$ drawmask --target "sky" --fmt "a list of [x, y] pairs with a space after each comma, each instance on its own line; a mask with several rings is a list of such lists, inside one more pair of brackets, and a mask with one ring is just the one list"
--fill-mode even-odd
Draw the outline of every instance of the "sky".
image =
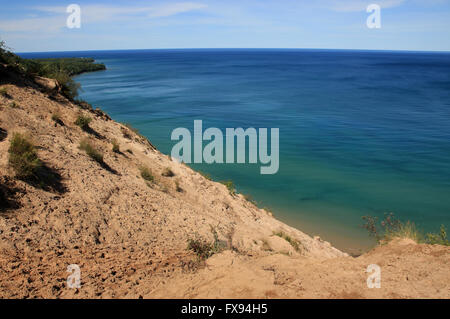
[[[337, 49], [440, 51], [450, 51], [450, 0], [239, 0], [203, 0], [181, 1], [174, 0], [124, 1], [100, 0], [96, 1], [78, 0], [63, 1], [49, 0], [29, 0], [13, 1], [0, 0], [0, 39], [5, 40], [8, 47], [17, 52], [73, 51], [94, 50], [189, 48], [302, 48]], [[81, 28], [68, 28], [66, 21], [70, 14], [65, 11], [70, 4], [78, 4], [81, 9]], [[381, 9], [381, 28], [368, 28], [366, 22], [371, 13], [366, 12], [368, 4], [378, 4]]]

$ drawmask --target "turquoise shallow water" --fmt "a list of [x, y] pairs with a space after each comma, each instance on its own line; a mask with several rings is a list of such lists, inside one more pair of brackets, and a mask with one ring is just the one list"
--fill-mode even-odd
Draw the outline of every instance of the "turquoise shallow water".
[[240, 192], [251, 194], [262, 206], [270, 207], [278, 218], [312, 235], [318, 235], [342, 249], [366, 248], [373, 244], [361, 227], [363, 214], [382, 216], [384, 212], [394, 212], [399, 218], [413, 220], [426, 231], [436, 231], [441, 224], [450, 225], [450, 53], [296, 50], [151, 50], [147, 51], [105, 51], [23, 54], [28, 57], [90, 56], [107, 65], [108, 71], [80, 75], [76, 78], [83, 86], [82, 98], [108, 112], [115, 120], [132, 123], [162, 151], [168, 154], [174, 144], [170, 139], [171, 131], [178, 126], [193, 129], [193, 120], [202, 119], [204, 127], [258, 127], [278, 127], [280, 131], [280, 169], [277, 175], [259, 175], [259, 165], [191, 165], [218, 180], [233, 180]]

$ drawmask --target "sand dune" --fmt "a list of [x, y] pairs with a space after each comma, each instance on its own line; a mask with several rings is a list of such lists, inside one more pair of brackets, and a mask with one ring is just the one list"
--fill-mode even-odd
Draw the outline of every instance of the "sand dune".
[[[9, 208], [0, 212], [0, 297], [5, 298], [173, 298], [405, 298], [450, 298], [450, 247], [419, 245], [411, 241], [399, 240], [377, 248], [357, 258], [351, 257], [318, 238], [313, 238], [277, 220], [268, 212], [258, 208], [239, 195], [232, 195], [224, 185], [209, 180], [185, 165], [176, 162], [158, 151], [145, 139], [99, 112], [83, 110], [60, 95], [49, 92], [58, 88], [40, 78], [38, 84], [14, 74], [0, 80], [10, 96], [0, 96], [0, 184]], [[54, 178], [54, 183], [43, 189], [16, 179], [8, 163], [9, 142], [14, 132], [21, 132], [31, 137], [37, 147], [38, 155]], [[225, 249], [202, 263], [187, 247], [188, 239], [201, 238], [212, 242], [214, 230]], [[378, 264], [382, 270], [381, 289], [369, 289], [366, 284], [368, 264]], [[80, 140], [87, 139], [104, 154], [104, 167], [92, 160], [79, 147]], [[81, 289], [67, 288], [67, 267], [70, 263], [79, 265], [81, 272]], [[92, 117], [91, 132], [85, 132], [73, 123], [80, 114]], [[142, 166], [148, 166], [155, 178], [153, 183], [146, 182], [139, 171]], [[273, 233], [281, 233], [298, 243], [297, 249], [289, 242]], [[121, 146], [119, 154], [112, 151], [113, 139]], [[167, 167], [175, 174], [171, 177], [162, 176]], [[57, 112], [61, 122], [57, 124], [51, 117]], [[18, 105], [14, 108], [9, 106], [12, 101]]]

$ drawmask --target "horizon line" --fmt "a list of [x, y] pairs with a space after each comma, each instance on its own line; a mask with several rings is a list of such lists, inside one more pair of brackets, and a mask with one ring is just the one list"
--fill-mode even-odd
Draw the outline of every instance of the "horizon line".
[[17, 54], [44, 53], [59, 53], [82, 52], [100, 52], [123, 51], [143, 51], [172, 50], [176, 51], [187, 50], [309, 50], [320, 51], [318, 50], [327, 51], [356, 51], [379, 52], [383, 52], [424, 53], [450, 53], [450, 50], [418, 50], [396, 49], [347, 49], [339, 48], [341, 49], [331, 48], [261, 48], [244, 48], [246, 47], [238, 48], [240, 47], [232, 48], [208, 48], [157, 48], [135, 49], [99, 49], [77, 50], [62, 51], [58, 50], [44, 51], [30, 51], [14, 52]]

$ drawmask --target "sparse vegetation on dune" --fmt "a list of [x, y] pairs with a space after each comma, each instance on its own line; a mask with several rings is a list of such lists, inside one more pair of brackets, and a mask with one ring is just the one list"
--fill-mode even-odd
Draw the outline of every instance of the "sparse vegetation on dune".
[[1, 89], [0, 87], [0, 96], [2, 96], [6, 98], [7, 98], [9, 97], [8, 92], [6, 88], [2, 87]]
[[10, 103], [9, 106], [11, 108], [15, 108], [13, 109], [19, 108], [19, 105], [15, 102], [14, 101]]
[[301, 243], [293, 238], [287, 234], [281, 231], [277, 232], [276, 232], [273, 234], [281, 238], [282, 238], [288, 242], [295, 250], [296, 251], [300, 251], [301, 249]]
[[123, 123], [121, 124], [125, 126], [121, 128], [122, 133], [125, 138], [132, 139], [132, 134], [131, 136], [130, 131], [137, 135], [140, 138], [150, 143], [147, 138], [142, 134], [141, 134], [139, 130], [132, 126], [131, 124], [127, 123]]
[[15, 173], [17, 178], [24, 179], [29, 179], [35, 177], [38, 169], [42, 166], [42, 163], [38, 157], [34, 145], [29, 137], [19, 133], [14, 133], [11, 140], [9, 150], [8, 149], [9, 156], [8, 163], [13, 169]]
[[167, 177], [174, 177], [175, 175], [175, 174], [171, 169], [167, 167], [167, 168], [164, 169], [162, 173], [162, 176]]
[[197, 256], [201, 260], [205, 260], [214, 255], [221, 252], [226, 249], [226, 243], [219, 240], [218, 234], [214, 227], [211, 226], [211, 231], [214, 238], [212, 242], [210, 242], [196, 235], [195, 238], [188, 239], [188, 244], [187, 249], [193, 251]]
[[368, 216], [364, 216], [362, 217], [365, 222], [363, 226], [369, 233], [369, 235], [377, 240], [377, 242], [382, 243], [388, 242], [396, 238], [400, 238], [411, 239], [418, 243], [447, 245], [448, 247], [450, 243], [447, 237], [446, 227], [442, 224], [438, 233], [423, 233], [412, 221], [403, 222], [396, 218], [392, 212], [388, 214], [385, 214], [383, 219], [378, 223], [378, 217]]
[[212, 181], [212, 178], [210, 174], [200, 171], [198, 171], [198, 173], [208, 180], [211, 181]]
[[77, 118], [74, 124], [78, 126], [84, 131], [89, 131], [90, 127], [89, 125], [92, 120], [90, 117], [80, 114]]
[[233, 181], [229, 180], [230, 181], [222, 181], [221, 183], [225, 185], [229, 191], [232, 196], [233, 194], [233, 197], [236, 193], [236, 189], [234, 184]]
[[258, 206], [258, 204], [250, 194], [247, 194], [243, 195], [245, 200], [252, 204], [256, 206]]
[[104, 159], [103, 154], [94, 148], [88, 139], [84, 139], [80, 142], [79, 147], [80, 149], [85, 151], [88, 156], [97, 162], [102, 165], [104, 164]]
[[140, 169], [140, 173], [142, 178], [147, 181], [149, 182], [153, 182], [154, 181], [154, 177], [151, 170], [146, 166], [141, 166]]
[[112, 151], [115, 153], [120, 153], [120, 146], [116, 139], [113, 139], [111, 143], [112, 143]]
[[181, 193], [182, 191], [183, 193], [183, 188], [181, 187], [180, 182], [181, 181], [177, 180], [176, 179], [175, 184], [176, 191]]

